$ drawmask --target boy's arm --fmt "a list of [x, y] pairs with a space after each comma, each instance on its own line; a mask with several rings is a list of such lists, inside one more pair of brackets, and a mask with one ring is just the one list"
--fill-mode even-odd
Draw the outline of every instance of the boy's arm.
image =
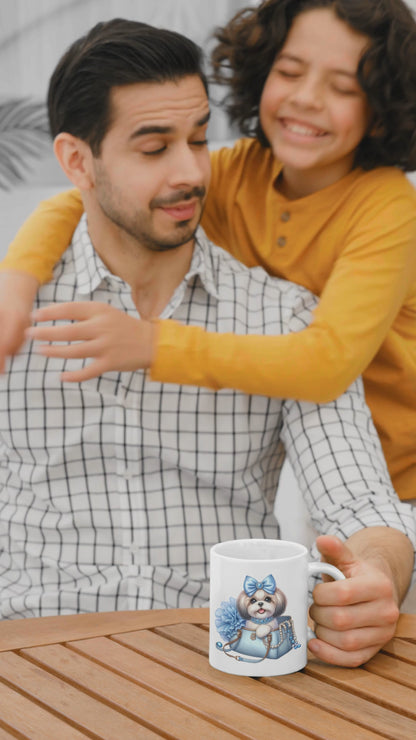
[[30, 323], [30, 314], [35, 296], [40, 284], [51, 280], [53, 268], [71, 241], [74, 230], [83, 212], [81, 197], [77, 190], [71, 190], [57, 195], [41, 203], [19, 230], [15, 238], [10, 245], [6, 256], [0, 263], [0, 373], [4, 370], [6, 358], [16, 353], [20, 348], [24, 339], [24, 331]]
[[30, 274], [36, 278], [40, 284], [48, 282], [52, 277], [54, 267], [72, 240], [73, 233], [83, 213], [83, 206], [79, 190], [66, 191], [40, 203], [35, 210], [22, 225], [9, 246], [6, 256], [0, 263], [0, 271], [12, 270]]
[[4, 372], [7, 357], [11, 356], [17, 353], [23, 343], [25, 330], [30, 324], [30, 315], [32, 307], [39, 285], [38, 280], [32, 275], [18, 271], [11, 270], [0, 273], [0, 372]]

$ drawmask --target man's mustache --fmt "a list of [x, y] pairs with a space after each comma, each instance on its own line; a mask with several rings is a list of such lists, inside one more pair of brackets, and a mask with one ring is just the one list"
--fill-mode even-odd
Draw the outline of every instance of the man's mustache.
[[206, 194], [206, 188], [203, 186], [196, 186], [190, 190], [184, 190], [175, 192], [175, 194], [167, 198], [154, 198], [150, 203], [150, 208], [165, 207], [169, 207], [177, 205], [179, 203], [190, 200], [194, 198], [203, 199]]

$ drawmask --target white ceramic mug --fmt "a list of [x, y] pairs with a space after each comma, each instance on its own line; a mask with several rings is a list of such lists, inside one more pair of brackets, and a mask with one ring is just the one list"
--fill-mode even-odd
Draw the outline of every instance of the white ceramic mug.
[[345, 579], [344, 575], [334, 566], [321, 562], [308, 562], [308, 548], [295, 542], [267, 539], [242, 539], [218, 543], [211, 548], [210, 569], [210, 638], [209, 661], [212, 666], [224, 672], [247, 676], [276, 676], [294, 672], [303, 668], [307, 662], [308, 576], [323, 573], [337, 580]]

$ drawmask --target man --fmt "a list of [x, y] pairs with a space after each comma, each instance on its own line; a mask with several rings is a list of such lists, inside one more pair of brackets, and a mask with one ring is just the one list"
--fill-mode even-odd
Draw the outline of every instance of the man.
[[317, 585], [311, 610], [318, 638], [309, 643], [316, 656], [333, 663], [356, 665], [371, 657], [393, 634], [400, 602], [408, 587], [413, 565], [413, 520], [410, 509], [394, 495], [359, 381], [338, 401], [325, 406], [246, 396], [242, 393], [151, 383], [139, 367], [135, 346], [152, 333], [152, 317], [164, 316], [219, 331], [275, 333], [301, 330], [307, 324], [315, 300], [305, 289], [270, 277], [260, 269], [250, 271], [208, 241], [198, 226], [210, 174], [206, 137], [209, 108], [199, 49], [179, 34], [118, 19], [99, 25], [69, 48], [52, 75], [49, 91], [49, 112], [56, 156], [69, 178], [82, 191], [85, 214], [50, 283], [39, 290], [35, 320], [72, 322], [28, 330], [29, 337], [66, 343], [25, 347], [12, 361], [0, 385], [1, 499], [1, 611], [4, 618], [102, 610], [196, 606], [208, 602], [208, 554], [212, 543], [230, 538], [279, 536], [272, 506], [285, 450], [294, 467], [316, 529], [332, 536], [317, 538], [321, 555], [342, 569], [348, 580]]

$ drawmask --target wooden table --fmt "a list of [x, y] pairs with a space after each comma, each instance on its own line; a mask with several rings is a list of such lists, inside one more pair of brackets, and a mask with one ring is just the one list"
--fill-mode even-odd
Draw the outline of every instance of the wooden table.
[[76, 740], [83, 738], [118, 740], [139, 740], [158, 737], [200, 740], [219, 740], [238, 737], [258, 739], [326, 738], [330, 740], [368, 740], [381, 737], [399, 740], [416, 738], [416, 615], [401, 615], [396, 638], [378, 655], [360, 669], [346, 669], [327, 666], [311, 659], [304, 671], [283, 677], [257, 679], [237, 677], [216, 671], [208, 664], [208, 609], [179, 610], [103, 613], [0, 622], [0, 738], [29, 738], [33, 740]]

